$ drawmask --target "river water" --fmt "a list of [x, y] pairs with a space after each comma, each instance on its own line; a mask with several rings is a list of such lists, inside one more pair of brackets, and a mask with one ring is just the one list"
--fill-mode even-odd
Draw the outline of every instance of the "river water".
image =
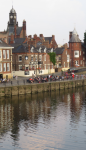
[[59, 92], [43, 93], [31, 95], [21, 96], [19, 97], [15, 96], [11, 98], [1, 98], [0, 101], [0, 150], [55, 150], [53, 149], [60, 150], [85, 150], [86, 148], [86, 87], [82, 88], [74, 89], [64, 91], [62, 90]]

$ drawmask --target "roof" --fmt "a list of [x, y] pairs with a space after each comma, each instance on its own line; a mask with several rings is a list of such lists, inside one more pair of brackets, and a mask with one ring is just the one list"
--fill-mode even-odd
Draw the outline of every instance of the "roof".
[[69, 42], [70, 43], [81, 43], [81, 41], [76, 34], [73, 34]]
[[79, 38], [75, 28], [74, 29], [72, 33], [72, 36], [69, 42], [70, 43], [81, 43], [81, 40]]
[[16, 12], [12, 6], [12, 10], [11, 8], [10, 13], [16, 13]]
[[52, 37], [44, 37], [46, 42], [48, 39], [49, 43], [49, 45], [52, 39]]
[[25, 38], [15, 38], [14, 41], [15, 44], [22, 44], [25, 40]]
[[57, 48], [53, 51], [57, 54], [56, 55], [62, 54], [64, 50], [64, 47], [59, 47], [61, 48]]
[[[10, 27], [8, 27], [8, 29], [9, 35], [14, 34], [14, 27], [12, 26]], [[17, 27], [16, 30], [17, 35], [20, 35], [22, 28], [23, 27]]]
[[[14, 53], [25, 53], [29, 52], [28, 49], [28, 44], [18, 44], [20, 45], [15, 45], [13, 50], [11, 51]], [[42, 46], [38, 47], [40, 46], [34, 47], [35, 46], [30, 46], [30, 49], [33, 48], [33, 53], [39, 53], [39, 49], [41, 49], [41, 53], [44, 53], [44, 49], [46, 48], [46, 53], [50, 53], [51, 51], [51, 49], [48, 49], [44, 46]], [[12, 45], [13, 45], [13, 44], [12, 43]]]
[[12, 48], [12, 46], [11, 46], [6, 43], [1, 39], [0, 40], [0, 47], [4, 47], [8, 48], [6, 47]]

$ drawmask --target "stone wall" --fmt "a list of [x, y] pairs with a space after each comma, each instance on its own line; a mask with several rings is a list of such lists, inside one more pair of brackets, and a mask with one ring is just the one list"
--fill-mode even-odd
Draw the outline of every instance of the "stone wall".
[[86, 86], [86, 79], [82, 80], [76, 80], [68, 81], [52, 82], [45, 83], [31, 84], [19, 86], [2, 87], [0, 87], [0, 97], [5, 96], [19, 95], [32, 94], [42, 92], [47, 92], [56, 91], [68, 89], [82, 87], [82, 86]]

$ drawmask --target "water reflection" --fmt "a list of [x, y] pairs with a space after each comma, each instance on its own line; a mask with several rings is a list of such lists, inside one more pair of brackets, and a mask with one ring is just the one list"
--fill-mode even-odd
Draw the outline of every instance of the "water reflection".
[[[80, 144], [81, 144], [81, 148], [84, 149], [86, 142], [86, 128], [85, 130], [86, 122], [86, 88], [78, 88], [77, 90], [73, 89], [71, 90], [67, 90], [63, 91], [63, 90], [56, 92], [52, 92], [51, 94], [47, 93], [43, 93], [34, 95], [24, 95], [18, 96], [20, 97], [15, 96], [11, 98], [1, 98], [0, 103], [0, 150], [3, 149], [1, 150], [7, 149], [7, 145], [8, 145], [8, 149], [20, 149], [28, 149], [28, 147], [30, 147], [29, 149], [70, 149], [70, 150], [74, 149], [76, 150], [76, 147], [80, 148]], [[82, 136], [84, 140], [82, 143], [81, 137], [80, 139], [81, 135]]]

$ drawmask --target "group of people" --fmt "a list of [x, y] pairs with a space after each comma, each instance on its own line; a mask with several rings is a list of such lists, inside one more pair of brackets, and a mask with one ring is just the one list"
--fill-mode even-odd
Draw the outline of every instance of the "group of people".
[[58, 76], [56, 75], [57, 76], [53, 75], [43, 76], [36, 77], [32, 77], [28, 79], [27, 80], [28, 83], [41, 83], [55, 81], [62, 81], [67, 80], [78, 79], [82, 79], [86, 78], [86, 75], [76, 75], [73, 73], [69, 74], [67, 74]]

